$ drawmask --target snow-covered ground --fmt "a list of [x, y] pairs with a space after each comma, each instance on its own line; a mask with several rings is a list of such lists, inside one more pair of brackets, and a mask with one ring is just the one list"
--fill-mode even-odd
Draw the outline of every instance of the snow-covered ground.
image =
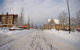
[[0, 38], [0, 43], [3, 43], [1, 41], [3, 40], [5, 42], [6, 41], [8, 42], [1, 46], [0, 44], [0, 50], [80, 50], [80, 32], [71, 32], [70, 35], [67, 31], [63, 31], [51, 30], [19, 30], [17, 31], [4, 31], [6, 32], [0, 31], [1, 36], [0, 37], [2, 37], [2, 40]]
[[[29, 33], [30, 33], [36, 30], [18, 30], [18, 31], [9, 31], [9, 30], [2, 30], [0, 31], [0, 50], [10, 50], [8, 48], [11, 48], [11, 47], [14, 41], [18, 40], [18, 39], [20, 39]], [[11, 50], [11, 49], [10, 49]]]
[[[47, 34], [48, 38], [49, 36], [51, 40], [52, 39], [54, 45], [55, 43], [55, 46], [59, 48], [61, 50], [80, 50], [80, 32], [71, 32], [70, 35], [68, 31], [64, 31], [60, 30], [61, 31], [53, 30], [45, 30], [43, 31]], [[54, 39], [54, 40], [53, 41], [53, 39]]]

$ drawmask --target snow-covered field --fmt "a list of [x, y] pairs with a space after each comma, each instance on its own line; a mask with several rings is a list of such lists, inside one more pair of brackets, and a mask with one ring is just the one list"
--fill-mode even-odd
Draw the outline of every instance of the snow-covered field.
[[51, 30], [19, 30], [17, 31], [0, 31], [0, 38], [1, 36], [0, 41], [0, 50], [80, 50], [80, 32], [71, 32], [70, 35], [67, 31], [63, 31]]

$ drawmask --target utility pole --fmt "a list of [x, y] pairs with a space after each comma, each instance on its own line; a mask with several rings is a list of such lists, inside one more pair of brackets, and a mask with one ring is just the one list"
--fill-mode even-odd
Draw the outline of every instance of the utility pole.
[[71, 31], [70, 24], [71, 26], [70, 21], [70, 12], [68, 0], [67, 1], [67, 5], [68, 9], [69, 21], [69, 35]]
[[8, 13], [7, 11], [6, 22], [7, 28], [8, 26]]

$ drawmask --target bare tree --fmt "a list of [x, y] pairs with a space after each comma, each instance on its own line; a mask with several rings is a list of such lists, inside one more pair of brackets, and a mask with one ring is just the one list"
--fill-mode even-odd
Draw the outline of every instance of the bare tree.
[[71, 25], [76, 25], [76, 18], [75, 17], [71, 17]]
[[80, 25], [80, 9], [76, 14], [76, 19], [77, 25]]
[[24, 13], [23, 15], [24, 9], [22, 7], [20, 17], [18, 18], [19, 20], [18, 21], [18, 25], [21, 26], [23, 25], [23, 17]]
[[61, 12], [58, 19], [59, 19], [59, 23], [63, 25], [68, 24], [68, 20], [67, 13], [63, 11], [64, 12]]

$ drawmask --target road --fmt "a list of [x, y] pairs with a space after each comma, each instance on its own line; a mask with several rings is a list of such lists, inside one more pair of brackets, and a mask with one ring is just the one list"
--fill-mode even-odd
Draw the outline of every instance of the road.
[[51, 41], [50, 43], [48, 39], [46, 39], [46, 38], [43, 33], [44, 32], [39, 31], [35, 31], [37, 32], [34, 32], [30, 34], [25, 36], [21, 39], [16, 42], [13, 46], [14, 47], [13, 50], [59, 50], [56, 48], [54, 48], [52, 44], [51, 45]]
[[[60, 41], [61, 40], [54, 37], [55, 38], [53, 38], [49, 36], [46, 32], [40, 30], [36, 30], [36, 31], [31, 32], [27, 34], [24, 34], [24, 35], [17, 38], [16, 36], [15, 39], [17, 40], [15, 40], [11, 42], [10, 42], [2, 47], [1, 46], [0, 50], [77, 50], [75, 49], [79, 50], [75, 47], [75, 45], [70, 44], [66, 43], [68, 42]], [[24, 33], [26, 33], [25, 31]]]

